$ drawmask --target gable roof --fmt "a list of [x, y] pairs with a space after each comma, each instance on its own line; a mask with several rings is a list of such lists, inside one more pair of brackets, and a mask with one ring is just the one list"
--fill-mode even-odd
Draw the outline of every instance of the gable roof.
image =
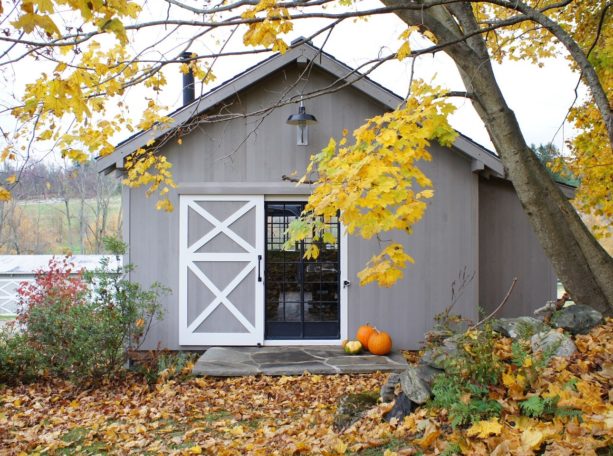
[[[168, 115], [174, 119], [173, 123], [165, 128], [158, 128], [141, 131], [119, 143], [113, 153], [97, 159], [96, 165], [99, 172], [109, 172], [116, 168], [122, 169], [124, 159], [134, 151], [144, 146], [151, 140], [155, 140], [170, 133], [179, 128], [194, 117], [205, 112], [224, 100], [256, 83], [293, 62], [307, 62], [312, 61], [315, 66], [324, 70], [339, 79], [348, 82], [353, 88], [378, 101], [390, 109], [395, 109], [402, 103], [403, 98], [343, 63], [321, 49], [299, 39], [303, 43], [291, 47], [285, 54], [278, 53], [251, 67], [188, 104]], [[460, 132], [453, 145], [458, 150], [474, 160], [473, 169], [478, 170], [487, 168], [495, 174], [502, 177], [505, 173], [502, 163], [495, 153], [480, 145]]]

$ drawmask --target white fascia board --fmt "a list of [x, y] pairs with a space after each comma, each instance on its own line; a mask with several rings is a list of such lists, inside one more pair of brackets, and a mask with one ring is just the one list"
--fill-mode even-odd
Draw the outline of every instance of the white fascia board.
[[[246, 71], [235, 79], [223, 85], [178, 111], [173, 118], [173, 123], [157, 130], [150, 129], [131, 138], [122, 144], [110, 155], [100, 158], [96, 163], [98, 172], [103, 172], [123, 162], [126, 156], [145, 145], [151, 140], [155, 140], [187, 122], [193, 117], [207, 110], [238, 92], [259, 81], [295, 60], [305, 58], [336, 77], [350, 83], [352, 87], [383, 104], [390, 109], [395, 109], [403, 102], [402, 98], [371, 80], [359, 74], [355, 70], [309, 44], [305, 43], [297, 47], [289, 50], [284, 54], [279, 54]], [[484, 149], [460, 134], [453, 145], [461, 152], [476, 160], [480, 161], [500, 177], [505, 177], [504, 168], [500, 160]]]

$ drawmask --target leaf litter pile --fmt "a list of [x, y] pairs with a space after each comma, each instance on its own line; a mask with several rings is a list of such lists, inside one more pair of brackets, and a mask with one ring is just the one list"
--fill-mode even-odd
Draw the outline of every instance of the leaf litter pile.
[[[613, 319], [592, 330], [590, 334], [574, 338], [579, 352], [569, 359], [554, 358], [535, 380], [529, 392], [520, 385], [525, 381], [517, 367], [507, 362], [512, 356], [510, 339], [500, 338], [496, 345], [497, 355], [506, 363], [500, 386], [492, 387], [489, 395], [503, 407], [500, 416], [465, 426], [452, 427], [446, 410], [422, 407], [401, 421], [385, 422], [382, 418], [392, 404], [380, 404], [365, 412], [357, 422], [343, 430], [336, 430], [333, 424], [338, 398], [350, 393], [378, 391], [386, 379], [387, 374], [322, 376], [305, 374], [298, 377], [193, 378], [185, 381], [163, 380], [150, 387], [138, 376], [84, 390], [65, 382], [53, 381], [0, 389], [0, 454], [203, 454], [226, 455], [318, 454], [405, 455], [422, 454], [519, 455], [542, 454], [548, 455], [609, 454], [613, 440]], [[574, 411], [568, 414], [547, 415], [547, 401], [555, 397], [557, 408]]]

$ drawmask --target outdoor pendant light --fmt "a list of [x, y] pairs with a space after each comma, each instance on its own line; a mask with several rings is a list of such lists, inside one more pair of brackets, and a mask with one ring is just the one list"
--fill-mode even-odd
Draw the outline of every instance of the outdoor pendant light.
[[306, 112], [303, 101], [301, 98], [298, 113], [290, 115], [287, 120], [287, 124], [297, 126], [297, 145], [308, 145], [308, 125], [318, 122], [315, 116]]

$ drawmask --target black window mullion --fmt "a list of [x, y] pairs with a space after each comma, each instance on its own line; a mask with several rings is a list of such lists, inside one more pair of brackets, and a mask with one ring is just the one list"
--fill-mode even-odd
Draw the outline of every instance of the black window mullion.
[[[268, 291], [272, 286], [275, 291], [268, 299], [272, 299], [278, 288], [278, 303], [272, 301], [268, 304], [270, 319], [266, 317], [266, 333], [268, 338], [292, 339], [321, 338], [337, 338], [340, 330], [340, 245], [338, 220], [329, 222], [328, 226], [337, 236], [335, 252], [326, 253], [326, 243], [317, 242], [322, 254], [318, 259], [304, 260], [304, 253], [313, 239], [297, 242], [295, 251], [285, 251], [280, 249], [286, 238], [285, 232], [291, 220], [295, 219], [304, 208], [305, 203], [287, 202], [266, 202], [265, 206], [267, 226], [265, 232], [265, 255], [266, 269], [265, 286]], [[312, 293], [311, 308], [308, 307], [308, 292]], [[288, 308], [288, 301], [291, 302], [292, 309]], [[275, 276], [277, 283], [270, 280]], [[289, 298], [288, 293], [292, 293], [293, 297]]]

